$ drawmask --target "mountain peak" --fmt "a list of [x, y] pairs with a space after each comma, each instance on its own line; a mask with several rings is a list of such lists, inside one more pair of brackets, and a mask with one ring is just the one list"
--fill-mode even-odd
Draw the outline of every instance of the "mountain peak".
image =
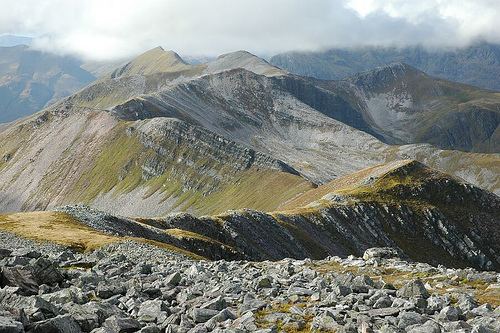
[[419, 74], [425, 74], [414, 67], [402, 62], [396, 62], [383, 66], [377, 67], [371, 70], [362, 72], [357, 74], [353, 76], [348, 80], [352, 81], [381, 80], [386, 81], [389, 79], [395, 80], [399, 80], [403, 78], [408, 75]]
[[260, 75], [273, 76], [277, 76], [286, 74], [286, 71], [280, 69], [272, 65], [265, 60], [247, 51], [241, 50], [221, 55], [215, 60], [207, 64], [207, 73], [212, 73], [224, 71], [237, 68], [241, 68], [246, 69]]
[[190, 69], [191, 65], [187, 64], [177, 53], [171, 50], [166, 51], [161, 47], [159, 46], [143, 53], [125, 65], [116, 69], [110, 76], [113, 78], [136, 75], [147, 75], [162, 72], [175, 72]]
[[371, 70], [359, 73], [346, 79], [347, 81], [366, 91], [374, 92], [391, 90], [393, 88], [402, 84], [408, 85], [416, 82], [415, 78], [428, 78], [428, 76], [423, 72], [405, 63], [397, 62], [385, 66], [377, 67]]

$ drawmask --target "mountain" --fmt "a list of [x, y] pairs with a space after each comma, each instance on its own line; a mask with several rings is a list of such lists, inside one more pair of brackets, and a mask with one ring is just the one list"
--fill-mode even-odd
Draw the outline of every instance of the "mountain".
[[[500, 218], [500, 198], [494, 194], [432, 169], [414, 160], [401, 160], [371, 167], [335, 180], [319, 187], [305, 191], [287, 203], [278, 211], [268, 213], [254, 210], [234, 210], [213, 216], [196, 217], [189, 214], [179, 214], [153, 219], [116, 217], [81, 206], [67, 206], [56, 212], [37, 213], [38, 217], [31, 217], [30, 213], [0, 216], [0, 221], [11, 221], [0, 225], [21, 236], [60, 242], [57, 233], [36, 233], [30, 228], [24, 228], [21, 222], [30, 217], [33, 228], [43, 228], [40, 223], [48, 223], [57, 228], [67, 228], [68, 223], [90, 227], [94, 232], [121, 237], [143, 238], [164, 244], [211, 259], [279, 260], [285, 258], [312, 258], [319, 259], [334, 255], [344, 257], [352, 254], [361, 256], [366, 249], [373, 247], [391, 247], [414, 260], [434, 265], [443, 264], [449, 267], [474, 267], [484, 270], [500, 270], [500, 262], [496, 254], [499, 250], [498, 222]], [[68, 237], [84, 241], [87, 228]], [[63, 242], [70, 241], [67, 237]]]
[[500, 45], [481, 42], [464, 48], [437, 50], [427, 49], [420, 46], [399, 48], [391, 47], [369, 47], [349, 49], [337, 48], [319, 52], [289, 52], [273, 56], [269, 61], [274, 65], [296, 74], [330, 80], [336, 80], [345, 78], [354, 74], [397, 62], [406, 63], [433, 76], [448, 80], [476, 86], [488, 89], [500, 90]]
[[29, 46], [32, 42], [32, 38], [30, 37], [14, 35], [10, 35], [6, 34], [8, 35], [0, 35], [0, 47], [9, 47], [23, 45]]
[[493, 152], [500, 152], [500, 131], [499, 127], [500, 119], [500, 94], [474, 88], [470, 86], [433, 78], [422, 72], [406, 64], [396, 63], [356, 75], [346, 80], [356, 87], [356, 92], [362, 105], [359, 109], [372, 132], [386, 143], [395, 144], [421, 143], [426, 142], [444, 149], [456, 149], [468, 151]]
[[0, 122], [8, 122], [34, 113], [61, 98], [69, 95], [93, 81], [95, 77], [80, 67], [80, 62], [70, 57], [62, 57], [33, 50], [26, 46], [15, 46], [13, 47], [0, 47]]
[[[172, 212], [187, 211], [196, 215], [221, 213], [229, 209], [248, 208], [265, 211], [276, 210], [301, 193], [333, 179], [372, 165], [407, 158], [413, 158], [495, 192], [500, 191], [498, 154], [482, 154], [440, 150], [428, 144], [389, 146], [364, 131], [348, 125], [348, 121], [363, 121], [360, 103], [352, 99], [358, 92], [357, 87], [351, 82], [325, 82], [289, 75], [245, 51], [223, 56], [208, 64], [188, 65], [172, 52], [154, 49], [76, 93], [32, 116], [0, 129], [0, 206], [2, 211], [44, 210], [67, 204], [82, 203], [114, 213], [141, 217], [162, 216]], [[146, 66], [143, 58], [157, 59]]]

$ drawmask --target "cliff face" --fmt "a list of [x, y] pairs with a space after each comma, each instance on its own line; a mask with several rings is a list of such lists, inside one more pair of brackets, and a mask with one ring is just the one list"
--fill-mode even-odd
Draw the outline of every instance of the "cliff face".
[[368, 72], [355, 75], [347, 80], [356, 87], [361, 106], [360, 111], [372, 131], [385, 142], [392, 143], [409, 143], [426, 142], [445, 149], [456, 149], [470, 151], [499, 152], [497, 130], [500, 118], [498, 94], [451, 82], [432, 78], [406, 64], [397, 63]]

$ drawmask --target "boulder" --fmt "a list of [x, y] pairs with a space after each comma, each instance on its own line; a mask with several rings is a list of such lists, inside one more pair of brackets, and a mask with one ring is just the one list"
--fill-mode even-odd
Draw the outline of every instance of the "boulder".
[[63, 315], [59, 316], [38, 322], [33, 324], [29, 332], [36, 333], [78, 333], [82, 332], [80, 327], [74, 319], [69, 315]]
[[181, 281], [182, 277], [179, 272], [174, 272], [176, 273], [171, 274], [165, 278], [165, 282], [166, 284], [171, 286], [175, 286], [179, 285], [180, 281]]
[[144, 302], [140, 305], [137, 317], [138, 320], [144, 322], [157, 322], [159, 318], [167, 319], [166, 318], [168, 315], [166, 311], [168, 309], [166, 305], [163, 301], [159, 300], [149, 300]]
[[406, 328], [406, 332], [411, 333], [441, 333], [441, 328], [439, 324], [431, 320], [427, 320], [424, 324], [417, 324], [410, 326]]
[[455, 321], [459, 320], [460, 316], [462, 315], [462, 311], [460, 309], [453, 306], [447, 306], [441, 310], [438, 316], [438, 319], [442, 321]]
[[6, 249], [0, 248], [0, 260], [10, 256], [12, 253], [12, 251], [8, 249]]
[[370, 248], [364, 251], [363, 258], [364, 260], [375, 259], [382, 259], [399, 258], [400, 255], [398, 250], [394, 248], [386, 247], [379, 248], [375, 247], [377, 248]]
[[22, 323], [14, 320], [14, 319], [8, 317], [0, 316], [0, 332], [3, 333], [20, 333], [24, 332], [24, 329]]
[[62, 282], [64, 280], [64, 276], [61, 273], [56, 265], [51, 261], [47, 259], [43, 258], [38, 258], [33, 264], [32, 268], [32, 272], [39, 284], [46, 284], [50, 285], [56, 283]]
[[430, 296], [429, 293], [420, 279], [416, 279], [411, 281], [406, 284], [400, 289], [397, 291], [396, 295], [399, 297], [406, 298], [410, 298], [414, 297], [427, 299]]
[[140, 322], [132, 318], [124, 317], [120, 317], [115, 315], [108, 318], [104, 321], [103, 327], [108, 329], [112, 332], [119, 333], [130, 333], [138, 331], [141, 327]]
[[1, 278], [0, 285], [3, 287], [8, 286], [19, 287], [18, 293], [24, 295], [34, 295], [38, 293], [38, 289], [39, 285], [35, 279], [31, 271], [25, 269], [14, 267], [3, 267], [1, 273]]
[[197, 323], [204, 323], [206, 322], [216, 315], [219, 314], [219, 311], [210, 309], [193, 308], [192, 313], [192, 317], [196, 324]]

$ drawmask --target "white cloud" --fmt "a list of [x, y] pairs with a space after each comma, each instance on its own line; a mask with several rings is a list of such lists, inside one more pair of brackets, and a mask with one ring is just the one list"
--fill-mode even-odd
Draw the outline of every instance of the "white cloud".
[[204, 54], [213, 55], [240, 49], [246, 49], [256, 53], [267, 54], [296, 49], [302, 50], [317, 49], [335, 46], [394, 45], [463, 46], [477, 39], [500, 42], [496, 21], [500, 14], [500, 1], [496, 0], [327, 0], [87, 0], [0, 0], [0, 33], [25, 33], [40, 36], [34, 45], [42, 49], [62, 53], [71, 53], [95, 59], [108, 59], [129, 56], [158, 45], [175, 50], [182, 54]]

